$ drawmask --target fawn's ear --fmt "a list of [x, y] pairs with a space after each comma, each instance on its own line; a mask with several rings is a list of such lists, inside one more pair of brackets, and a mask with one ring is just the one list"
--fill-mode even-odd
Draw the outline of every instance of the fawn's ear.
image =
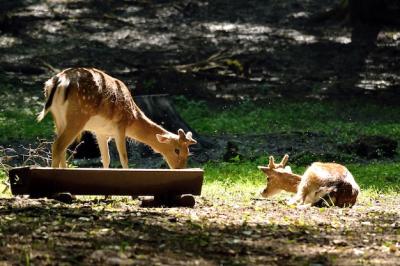
[[157, 140], [161, 143], [170, 143], [171, 139], [170, 136], [163, 134], [156, 134], [156, 136]]

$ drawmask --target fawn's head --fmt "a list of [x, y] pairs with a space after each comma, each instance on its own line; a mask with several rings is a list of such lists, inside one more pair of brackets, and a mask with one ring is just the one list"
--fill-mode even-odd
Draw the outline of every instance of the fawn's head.
[[258, 166], [258, 168], [264, 172], [266, 176], [266, 181], [267, 185], [265, 189], [260, 193], [264, 197], [269, 197], [275, 195], [283, 189], [283, 182], [285, 182], [283, 178], [287, 173], [291, 173], [291, 170], [289, 166], [286, 166], [289, 157], [286, 153], [282, 160], [279, 164], [275, 164], [274, 156], [269, 156], [269, 162], [268, 166]]
[[156, 135], [158, 142], [166, 144], [161, 152], [164, 157], [170, 168], [174, 169], [178, 169], [185, 168], [187, 163], [188, 158], [190, 154], [189, 150], [189, 146], [197, 143], [197, 141], [193, 139], [191, 131], [186, 133], [180, 128], [177, 135], [169, 133], [170, 134], [158, 134]]

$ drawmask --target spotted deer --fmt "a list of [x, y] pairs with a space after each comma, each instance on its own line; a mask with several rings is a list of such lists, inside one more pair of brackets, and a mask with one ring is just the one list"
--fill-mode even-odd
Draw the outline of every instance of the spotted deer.
[[267, 177], [267, 187], [260, 193], [264, 197], [270, 197], [278, 193], [282, 190], [296, 194], [288, 201], [289, 204], [308, 205], [322, 205], [320, 204], [335, 205], [340, 207], [353, 206], [356, 202], [360, 189], [352, 175], [346, 167], [335, 163], [326, 163], [316, 162], [306, 169], [302, 176], [292, 173], [290, 167], [286, 166], [289, 156], [285, 155], [280, 164], [275, 164], [273, 155], [269, 157], [269, 162], [268, 166], [259, 166], [259, 169], [263, 171]]
[[52, 167], [66, 168], [65, 152], [68, 146], [79, 136], [82, 131], [91, 131], [96, 137], [101, 155], [103, 167], [108, 169], [110, 162], [108, 143], [110, 138], [114, 138], [115, 140], [122, 168], [128, 168], [128, 160], [126, 148], [126, 137], [132, 138], [148, 145], [156, 152], [161, 153], [170, 168], [185, 168], [189, 154], [189, 146], [196, 143], [190, 131], [186, 133], [181, 129], [175, 134], [168, 131], [148, 118], [135, 103], [128, 89], [124, 83], [95, 68], [68, 68], [50, 78], [45, 84], [44, 91], [46, 102], [42, 111], [36, 119], [40, 122], [50, 110], [56, 126], [56, 137], [52, 147]]

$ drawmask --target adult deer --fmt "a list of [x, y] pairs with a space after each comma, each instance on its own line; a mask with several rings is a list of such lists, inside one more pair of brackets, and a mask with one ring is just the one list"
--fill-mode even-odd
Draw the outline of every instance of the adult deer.
[[267, 177], [267, 187], [260, 193], [265, 197], [270, 197], [283, 190], [297, 194], [289, 200], [288, 204], [293, 204], [297, 203], [301, 205], [317, 205], [325, 201], [329, 204], [341, 207], [354, 205], [358, 196], [360, 189], [354, 178], [347, 168], [339, 164], [333, 163], [327, 163], [315, 162], [306, 170], [302, 176], [292, 173], [290, 167], [286, 166], [289, 156], [285, 155], [280, 164], [275, 164], [273, 156], [269, 156], [269, 163], [267, 167], [259, 165], [259, 169], [263, 171]]
[[128, 89], [123, 82], [110, 76], [99, 70], [92, 68], [70, 68], [63, 71], [54, 76], [45, 83], [44, 90], [46, 101], [45, 106], [37, 118], [40, 122], [50, 110], [55, 122], [57, 135], [52, 147], [52, 167], [66, 167], [65, 153], [67, 148], [79, 135], [83, 131], [91, 131], [96, 136], [101, 155], [103, 167], [108, 169], [110, 161], [108, 142], [110, 138], [115, 138], [117, 148], [122, 167], [128, 168], [128, 160], [126, 146], [126, 137], [130, 137], [148, 145], [156, 152], [161, 153], [170, 168], [185, 168], [189, 154], [189, 146], [196, 143], [191, 132], [185, 133], [182, 129], [178, 129], [178, 134], [171, 133], [149, 119], [145, 115], [135, 103]]

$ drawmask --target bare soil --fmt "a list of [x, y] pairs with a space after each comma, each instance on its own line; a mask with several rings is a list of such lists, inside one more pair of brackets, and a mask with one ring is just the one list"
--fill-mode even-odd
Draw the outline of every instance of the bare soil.
[[108, 201], [82, 199], [71, 205], [66, 205], [50, 200], [0, 199], [0, 265], [19, 265], [23, 264], [42, 265], [74, 265], [78, 264], [91, 265], [244, 265], [364, 265], [365, 263], [375, 265], [400, 265], [400, 211], [398, 198], [383, 196], [362, 201], [352, 208], [303, 209], [289, 208], [277, 199], [267, 200], [255, 198], [247, 202], [238, 197], [234, 200], [214, 195], [198, 198], [196, 208], [140, 208], [137, 201], [123, 199]]

